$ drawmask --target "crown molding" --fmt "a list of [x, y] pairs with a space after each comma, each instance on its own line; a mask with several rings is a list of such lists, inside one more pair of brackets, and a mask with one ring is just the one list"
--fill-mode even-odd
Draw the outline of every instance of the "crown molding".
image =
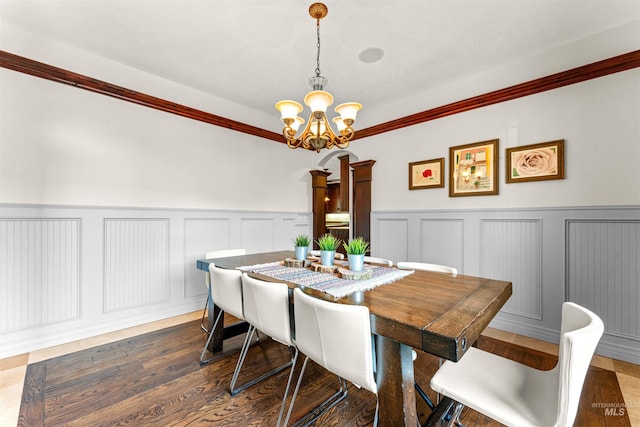
[[356, 131], [353, 140], [368, 137], [382, 133], [391, 131], [479, 108], [527, 96], [619, 72], [640, 67], [640, 49], [631, 52], [547, 76], [452, 103], [417, 113]]
[[[498, 90], [410, 115], [357, 131], [353, 139], [360, 139], [418, 124], [448, 116], [570, 85], [635, 68], [640, 67], [640, 49], [613, 57]], [[113, 97], [129, 102], [229, 129], [282, 143], [287, 143], [281, 134], [179, 104], [56, 67], [0, 50], [0, 67], [1, 67]]]
[[206, 112], [116, 85], [90, 77], [0, 50], [0, 63], [1, 67], [75, 87], [151, 108], [244, 133], [279, 142], [285, 143], [284, 137], [280, 134], [237, 121]]

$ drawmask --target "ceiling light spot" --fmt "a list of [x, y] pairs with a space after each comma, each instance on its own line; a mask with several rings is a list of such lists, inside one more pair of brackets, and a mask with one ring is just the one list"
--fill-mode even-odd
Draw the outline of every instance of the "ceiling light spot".
[[360, 61], [366, 63], [373, 63], [378, 61], [382, 59], [384, 55], [384, 50], [378, 47], [374, 47], [368, 48], [360, 52], [359, 57]]

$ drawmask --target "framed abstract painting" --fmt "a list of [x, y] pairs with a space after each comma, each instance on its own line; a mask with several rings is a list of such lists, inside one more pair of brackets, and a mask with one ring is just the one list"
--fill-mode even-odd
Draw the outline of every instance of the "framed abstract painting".
[[436, 188], [444, 188], [444, 180], [443, 176], [444, 172], [444, 158], [438, 158], [440, 159], [435, 159], [409, 163], [409, 190]]
[[564, 139], [542, 143], [510, 148], [506, 149], [506, 182], [511, 183], [546, 180], [564, 179]]
[[499, 140], [495, 139], [460, 146], [450, 147], [450, 166], [449, 175], [450, 179], [449, 192], [449, 197], [468, 196], [497, 195], [499, 190], [498, 181], [498, 150]]

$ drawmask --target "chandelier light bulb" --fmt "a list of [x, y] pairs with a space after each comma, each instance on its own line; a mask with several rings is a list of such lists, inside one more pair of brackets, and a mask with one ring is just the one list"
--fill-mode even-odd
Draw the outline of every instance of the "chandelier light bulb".
[[302, 112], [303, 108], [301, 104], [295, 101], [287, 100], [283, 100], [276, 103], [275, 107], [281, 114], [283, 121], [287, 119], [295, 119], [300, 112]]
[[342, 133], [346, 128], [346, 125], [341, 117], [337, 116], [338, 117], [334, 117], [332, 120], [336, 125], [338, 129], [338, 131]]
[[323, 135], [326, 131], [326, 126], [324, 120], [320, 119], [322, 120], [314, 120], [311, 124], [310, 130], [313, 134], [315, 136]]
[[351, 120], [351, 123], [355, 122], [358, 111], [362, 108], [361, 104], [354, 102], [344, 103], [339, 105], [335, 107], [335, 112], [339, 114], [343, 121], [347, 122], [347, 120]]
[[305, 120], [302, 118], [298, 116], [296, 118], [295, 116], [294, 122], [290, 125], [294, 132], [297, 132], [301, 125], [305, 123]]
[[333, 104], [333, 96], [329, 92], [321, 90], [316, 90], [308, 93], [307, 94], [304, 99], [305, 104], [310, 108], [313, 113], [320, 112], [325, 113], [328, 107]]

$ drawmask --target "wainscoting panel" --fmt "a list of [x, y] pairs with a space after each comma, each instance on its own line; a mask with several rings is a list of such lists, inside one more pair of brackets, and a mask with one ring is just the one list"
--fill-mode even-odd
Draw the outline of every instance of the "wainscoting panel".
[[382, 218], [377, 221], [372, 223], [372, 255], [393, 260], [394, 264], [400, 261], [404, 261], [408, 260], [408, 229], [409, 227], [407, 218]]
[[501, 311], [540, 320], [542, 317], [542, 281], [541, 224], [540, 220], [482, 220], [481, 225], [480, 276], [510, 281], [512, 282], [512, 295]]
[[[261, 253], [276, 250], [274, 243], [276, 234], [275, 227], [276, 223], [274, 218], [245, 218], [240, 219], [241, 229], [241, 239], [243, 247], [246, 248], [249, 253]], [[293, 244], [288, 247], [293, 249]]]
[[308, 221], [309, 217], [304, 215], [297, 218], [291, 217], [283, 218], [283, 249], [293, 247], [295, 237], [299, 235], [306, 235], [311, 237], [309, 232], [310, 224]]
[[464, 222], [461, 220], [439, 219], [422, 219], [420, 222], [420, 259], [417, 261], [435, 264], [446, 265], [457, 269], [459, 273], [464, 273]]
[[381, 255], [398, 261], [398, 254], [407, 259], [455, 266], [462, 274], [511, 281], [512, 295], [491, 323], [492, 327], [555, 343], [559, 340], [562, 304], [566, 301], [573, 301], [591, 309], [602, 318], [605, 324], [605, 333], [598, 346], [597, 354], [640, 364], [640, 206], [586, 206], [537, 208], [398, 211], [373, 211], [371, 217], [372, 242]]
[[567, 277], [566, 281], [567, 299], [590, 308], [602, 316], [605, 327], [605, 334], [640, 341], [640, 221], [583, 221], [569, 220], [566, 225], [567, 244], [566, 251]]
[[207, 291], [205, 283], [205, 273], [195, 268], [197, 260], [204, 258], [206, 253], [215, 250], [231, 249], [231, 222], [230, 218], [186, 218], [184, 222], [184, 251], [185, 259], [184, 280], [185, 284], [184, 289], [184, 294], [186, 297], [206, 295]]
[[250, 254], [274, 250], [293, 250], [293, 237], [299, 234], [311, 235], [310, 212], [239, 211], [194, 209], [133, 208], [118, 207], [0, 204], [0, 359], [15, 355], [200, 310], [204, 307], [206, 290], [203, 272], [197, 270], [196, 261], [212, 250], [244, 247]]
[[104, 311], [107, 312], [169, 301], [169, 219], [114, 219], [108, 218], [104, 222]]
[[80, 256], [81, 220], [76, 218], [44, 219], [31, 218], [13, 219], [0, 219], [0, 332], [41, 325], [77, 318], [79, 314], [79, 299], [81, 268]]

